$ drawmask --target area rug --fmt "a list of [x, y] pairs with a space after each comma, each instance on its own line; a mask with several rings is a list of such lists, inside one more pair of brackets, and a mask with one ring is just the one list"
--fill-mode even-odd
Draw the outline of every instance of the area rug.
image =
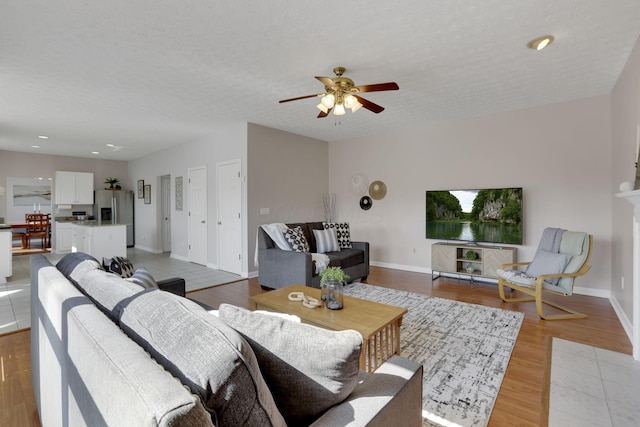
[[488, 422], [524, 317], [523, 313], [509, 311], [364, 284], [354, 283], [345, 287], [345, 295], [406, 308], [409, 312], [404, 316], [401, 332], [401, 355], [423, 365], [423, 426], [486, 426]]

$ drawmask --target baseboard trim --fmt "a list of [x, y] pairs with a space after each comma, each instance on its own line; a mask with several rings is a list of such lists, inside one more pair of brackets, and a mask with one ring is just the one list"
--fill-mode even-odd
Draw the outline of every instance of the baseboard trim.
[[606, 290], [598, 289], [594, 289], [582, 287], [574, 287], [574, 293], [577, 294], [581, 295], [592, 296], [601, 298], [610, 299], [611, 293], [610, 291]]
[[626, 314], [622, 308], [620, 304], [613, 294], [609, 299], [609, 300], [621, 323], [630, 341], [633, 343], [633, 330], [632, 321], [629, 320]]
[[[374, 261], [370, 261], [370, 265], [373, 266], [387, 268], [404, 271], [421, 273], [432, 274], [432, 270], [429, 268], [406, 265], [380, 262]], [[574, 293], [581, 295], [592, 296], [601, 298], [610, 299], [612, 293], [608, 290], [596, 289], [581, 287], [574, 287]], [[463, 274], [447, 273], [439, 272], [440, 276], [457, 279], [463, 279], [470, 280], [472, 276]], [[497, 284], [497, 279], [474, 276], [472, 280]]]
[[173, 254], [172, 252], [170, 255], [170, 258], [174, 258], [174, 259], [186, 262], [190, 262], [188, 258], [183, 256]]
[[162, 252], [161, 250], [153, 249], [148, 247], [137, 245], [135, 245], [135, 248], [156, 254], [161, 254]]
[[370, 261], [370, 265], [373, 266], [405, 271], [421, 273], [431, 274], [431, 269], [427, 268], [398, 264], [386, 263], [380, 262]]

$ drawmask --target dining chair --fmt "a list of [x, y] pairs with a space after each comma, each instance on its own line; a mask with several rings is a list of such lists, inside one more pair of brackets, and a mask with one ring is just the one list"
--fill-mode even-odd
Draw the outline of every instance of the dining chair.
[[31, 239], [42, 239], [42, 250], [46, 249], [48, 244], [49, 238], [50, 221], [47, 214], [26, 214], [27, 228], [26, 238], [27, 248], [31, 248]]

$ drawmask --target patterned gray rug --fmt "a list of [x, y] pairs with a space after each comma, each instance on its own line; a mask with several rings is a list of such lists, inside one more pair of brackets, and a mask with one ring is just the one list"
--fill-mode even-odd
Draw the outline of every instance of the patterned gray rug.
[[346, 295], [406, 308], [408, 312], [403, 319], [401, 334], [401, 355], [423, 364], [424, 369], [423, 386], [423, 426], [486, 426], [488, 422], [524, 317], [523, 313], [504, 310], [358, 283], [353, 283], [345, 287]]

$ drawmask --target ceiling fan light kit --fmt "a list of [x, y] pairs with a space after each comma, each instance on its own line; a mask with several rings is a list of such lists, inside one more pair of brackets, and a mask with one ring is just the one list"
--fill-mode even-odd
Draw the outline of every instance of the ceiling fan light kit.
[[554, 36], [550, 35], [546, 35], [546, 36], [539, 37], [530, 41], [527, 45], [530, 48], [538, 51], [543, 49], [553, 42], [554, 40]]
[[327, 116], [332, 110], [334, 115], [340, 116], [345, 114], [347, 108], [354, 113], [363, 107], [377, 114], [384, 110], [384, 108], [359, 96], [359, 93], [379, 91], [398, 90], [399, 86], [394, 82], [383, 83], [370, 85], [355, 86], [354, 81], [347, 77], [343, 77], [343, 73], [346, 71], [344, 67], [337, 67], [332, 70], [337, 76], [333, 78], [317, 76], [315, 78], [325, 85], [325, 93], [309, 95], [282, 100], [278, 101], [282, 103], [314, 97], [321, 97], [321, 102], [316, 106], [320, 111], [318, 118], [322, 118]]

